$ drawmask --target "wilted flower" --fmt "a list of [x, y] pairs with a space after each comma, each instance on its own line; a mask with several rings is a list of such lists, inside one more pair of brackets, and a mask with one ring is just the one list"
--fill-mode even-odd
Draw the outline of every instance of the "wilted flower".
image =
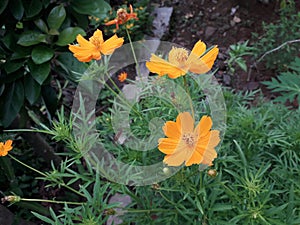
[[119, 25], [126, 23], [127, 21], [131, 19], [135, 19], [138, 20], [137, 13], [133, 13], [133, 8], [131, 4], [130, 7], [130, 13], [127, 13], [127, 10], [122, 8], [117, 10], [117, 17], [115, 19], [105, 23], [105, 25], [111, 25], [115, 24], [116, 25], [116, 29], [119, 29]]

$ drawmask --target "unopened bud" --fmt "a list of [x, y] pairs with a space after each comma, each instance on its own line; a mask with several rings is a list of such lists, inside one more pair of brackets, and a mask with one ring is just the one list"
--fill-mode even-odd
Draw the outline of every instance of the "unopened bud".
[[21, 198], [20, 196], [15, 196], [11, 195], [9, 196], [5, 196], [2, 198], [1, 199], [1, 203], [4, 204], [6, 202], [12, 202], [10, 203], [20, 202]]
[[168, 174], [169, 176], [171, 172], [169, 168], [168, 167], [164, 167], [163, 169], [163, 173], [168, 176]]
[[217, 175], [217, 171], [214, 169], [209, 169], [207, 172], [208, 176], [212, 177], [216, 177]]

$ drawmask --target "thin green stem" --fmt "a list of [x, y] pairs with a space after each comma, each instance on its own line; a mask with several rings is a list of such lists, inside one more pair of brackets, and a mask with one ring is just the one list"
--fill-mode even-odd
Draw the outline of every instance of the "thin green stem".
[[173, 202], [166, 197], [162, 192], [158, 191], [158, 192], [162, 197], [162, 198], [168, 202], [169, 203], [176, 206], [176, 203]]
[[[117, 97], [124, 103], [130, 108], [128, 109], [130, 109], [136, 113], [139, 117], [145, 120], [141, 114], [141, 113], [134, 109], [124, 98], [120, 97], [118, 93], [113, 90], [107, 83], [103, 84]], [[148, 122], [147, 120], [146, 122]]]
[[48, 176], [44, 173], [28, 165], [24, 163], [12, 156], [13, 155], [8, 154], [8, 156], [17, 162], [31, 170], [32, 170], [41, 175], [45, 177], [46, 177]]
[[81, 205], [85, 203], [75, 202], [59, 201], [54, 200], [40, 199], [33, 199], [21, 198], [21, 201], [34, 202], [46, 202], [50, 203], [63, 204]]
[[139, 66], [135, 52], [133, 46], [132, 42], [128, 29], [126, 29], [126, 31], [128, 38], [131, 48], [134, 59], [136, 66], [137, 75], [140, 76], [141, 79], [140, 69]]
[[126, 209], [126, 213], [144, 213], [159, 212], [166, 212], [175, 211], [176, 213], [176, 210], [166, 209], [150, 209], [140, 210], [130, 209]]
[[195, 115], [192, 101], [188, 85], [187, 81], [186, 76], [183, 76], [183, 80], [185, 89], [188, 95], [188, 99], [190, 106], [192, 114], [192, 116], [194, 119], [195, 121]]
[[78, 191], [63, 183], [57, 183], [60, 185], [64, 187], [77, 194], [78, 195], [82, 196], [82, 197], [86, 198], [86, 196]]
[[[20, 164], [33, 171], [41, 175], [42, 176], [47, 178], [48, 177], [47, 174], [44, 173], [24, 163], [17, 159], [13, 156], [9, 154], [8, 155], [8, 156]], [[72, 188], [67, 185], [56, 180], [52, 180], [55, 182], [59, 185], [60, 185], [81, 196], [84, 197], [85, 197], [85, 195]]]

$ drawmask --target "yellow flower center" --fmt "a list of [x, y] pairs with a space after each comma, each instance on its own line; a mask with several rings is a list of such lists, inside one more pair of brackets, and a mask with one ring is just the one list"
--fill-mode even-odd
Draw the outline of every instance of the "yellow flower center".
[[172, 49], [169, 53], [169, 62], [181, 68], [185, 69], [186, 65], [186, 62], [188, 58], [188, 51], [186, 49], [182, 48], [180, 48], [172, 47]]
[[103, 40], [102, 42], [99, 38], [93, 36], [89, 39], [90, 41], [97, 49], [98, 50], [100, 51], [101, 47], [102, 43], [103, 45]]
[[188, 147], [192, 148], [193, 147], [194, 147], [196, 139], [193, 133], [185, 133], [187, 134], [183, 134], [182, 139]]

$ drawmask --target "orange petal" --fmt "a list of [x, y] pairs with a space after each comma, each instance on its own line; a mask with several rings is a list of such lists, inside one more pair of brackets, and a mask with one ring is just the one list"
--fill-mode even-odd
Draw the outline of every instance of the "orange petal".
[[206, 48], [206, 47], [205, 43], [200, 40], [194, 45], [194, 46], [191, 52], [190, 56], [192, 57], [196, 56], [196, 58], [198, 58], [205, 52]]
[[191, 62], [190, 71], [195, 73], [202, 74], [208, 72], [212, 67], [216, 59], [219, 52], [219, 50], [217, 46], [214, 46], [213, 48], [209, 50], [206, 54], [199, 59], [195, 61], [195, 60]]
[[158, 149], [163, 153], [166, 154], [172, 154], [176, 151], [178, 150], [179, 146], [179, 140], [171, 138], [160, 138], [159, 141]]
[[203, 116], [200, 121], [196, 128], [195, 127], [195, 132], [197, 133], [199, 138], [203, 137], [207, 135], [208, 135], [209, 132], [212, 126], [212, 120], [210, 116]]
[[209, 141], [208, 148], [214, 148], [218, 145], [220, 141], [220, 136], [219, 138], [220, 131], [216, 130], [212, 130], [211, 132], [210, 130], [210, 137]]
[[109, 21], [104, 24], [108, 26], [109, 25], [117, 24], [118, 20], [114, 19], [114, 20]]
[[13, 148], [12, 145], [12, 140], [7, 140], [4, 145], [3, 148], [4, 146], [5, 151], [8, 151], [12, 149]]
[[163, 59], [153, 54], [152, 54], [149, 62], [146, 62], [146, 66], [149, 70], [149, 71], [153, 73], [157, 73], [160, 76], [166, 75], [167, 74], [170, 78], [174, 79], [181, 76], [186, 74], [186, 71], [183, 70], [170, 63]]
[[217, 153], [215, 149], [211, 148], [213, 149], [208, 148], [205, 152], [203, 158], [202, 162], [200, 163], [211, 166], [212, 165], [214, 164], [212, 163], [215, 158], [217, 157]]
[[194, 120], [189, 112], [183, 112], [178, 115], [176, 119], [176, 122], [181, 129], [180, 132], [183, 133], [192, 133], [194, 130]]
[[104, 42], [101, 47], [101, 52], [106, 55], [112, 54], [114, 50], [122, 46], [122, 45], [124, 41], [124, 39], [122, 38], [118, 38], [117, 35], [113, 35], [113, 36]]
[[186, 166], [191, 166], [193, 164], [200, 164], [203, 159], [204, 150], [196, 148], [195, 149], [192, 155], [191, 156], [185, 163]]
[[92, 48], [93, 45], [94, 47], [94, 45], [84, 38], [83, 37], [82, 35], [78, 34], [76, 38], [76, 40], [80, 46], [81, 47]]
[[198, 61], [193, 61], [190, 65], [190, 66], [189, 70], [194, 73], [197, 74], [203, 74], [208, 72], [211, 68], [212, 67], [210, 67], [203, 61], [201, 61], [201, 59], [196, 60]]
[[86, 48], [74, 45], [69, 45], [69, 50], [74, 53], [74, 57], [76, 57], [79, 61], [84, 62], [88, 62], [92, 60], [92, 59], [96, 59], [97, 60], [101, 59], [101, 55], [99, 51], [94, 47], [90, 48], [86, 47]]
[[104, 41], [102, 31], [98, 29], [94, 32], [94, 33], [92, 37], [91, 36], [90, 41], [93, 40], [97, 40], [95, 41], [99, 42], [100, 47], [102, 45]]
[[208, 51], [205, 55], [201, 57], [202, 61], [204, 61], [208, 66], [209, 67], [211, 68], [213, 66], [214, 62], [216, 59], [219, 52], [219, 50], [217, 46], [214, 46], [213, 48]]
[[187, 160], [185, 159], [188, 159], [190, 155], [188, 151], [183, 149], [179, 151], [178, 151], [175, 153], [170, 155], [166, 155], [163, 161], [165, 163], [169, 166], [179, 166], [185, 161]]
[[171, 121], [167, 121], [164, 126], [163, 129], [164, 132], [167, 137], [177, 139], [179, 140], [181, 136], [181, 131], [179, 125], [178, 127], [178, 123]]
[[217, 153], [214, 148], [219, 144], [220, 140], [219, 135], [219, 131], [217, 130], [211, 130], [208, 135], [200, 139], [197, 144], [196, 151], [202, 154], [203, 154], [203, 159], [201, 162], [202, 164], [211, 165], [212, 165], [212, 161], [217, 157]]

